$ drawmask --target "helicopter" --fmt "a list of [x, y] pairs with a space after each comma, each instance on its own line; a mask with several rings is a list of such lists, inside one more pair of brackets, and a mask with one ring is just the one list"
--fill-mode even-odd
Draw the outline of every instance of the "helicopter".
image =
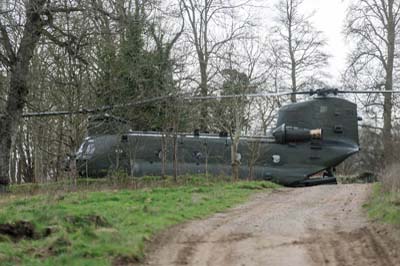
[[[382, 91], [349, 91], [334, 89], [319, 89], [306, 92], [296, 92], [295, 94], [305, 94], [316, 97], [302, 102], [287, 104], [279, 109], [276, 124], [270, 135], [261, 137], [249, 136], [241, 137], [236, 155], [240, 165], [239, 175], [242, 179], [251, 176], [257, 180], [267, 180], [287, 186], [304, 186], [336, 183], [335, 168], [349, 157], [357, 153], [360, 149], [358, 131], [358, 123], [361, 119], [357, 114], [357, 104], [336, 96], [340, 93], [382, 93]], [[121, 171], [132, 176], [172, 175], [176, 171], [178, 175], [193, 174], [231, 175], [231, 139], [226, 132], [215, 134], [203, 133], [196, 130], [192, 133], [176, 133], [176, 142], [177, 166], [173, 161], [172, 155], [174, 151], [169, 147], [165, 152], [167, 158], [163, 160], [163, 133], [154, 131], [131, 131], [126, 120], [106, 114], [102, 116], [94, 116], [89, 119], [89, 133], [73, 158], [80, 176], [85, 177], [105, 177], [112, 171]], [[198, 97], [182, 96], [186, 99], [204, 100], [219, 98], [236, 98], [244, 95], [222, 95]], [[293, 94], [293, 92], [284, 92], [280, 93], [248, 94], [245, 97], [276, 97]], [[90, 110], [79, 110], [74, 113], [93, 113], [112, 109], [119, 106], [107, 106]], [[25, 114], [24, 117], [62, 115], [63, 111]], [[168, 99], [170, 95], [132, 103], [131, 106], [139, 106], [144, 103]], [[318, 173], [323, 173], [322, 177], [312, 177]]]

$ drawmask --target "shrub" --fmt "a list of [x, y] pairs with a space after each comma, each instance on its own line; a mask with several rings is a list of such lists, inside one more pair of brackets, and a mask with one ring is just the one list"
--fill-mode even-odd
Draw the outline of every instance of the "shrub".
[[399, 192], [400, 194], [400, 164], [394, 164], [387, 166], [383, 172], [380, 175], [379, 179], [382, 183], [382, 187], [383, 191], [388, 192]]

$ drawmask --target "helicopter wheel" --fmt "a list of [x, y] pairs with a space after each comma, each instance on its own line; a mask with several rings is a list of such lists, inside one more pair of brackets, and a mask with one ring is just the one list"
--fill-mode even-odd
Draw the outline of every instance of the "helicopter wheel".
[[329, 168], [325, 170], [323, 174], [323, 178], [327, 178], [334, 177], [335, 168]]

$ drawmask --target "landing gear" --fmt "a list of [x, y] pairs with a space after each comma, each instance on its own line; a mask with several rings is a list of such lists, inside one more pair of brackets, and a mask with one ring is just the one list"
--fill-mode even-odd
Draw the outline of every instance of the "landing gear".
[[332, 177], [336, 176], [334, 174], [336, 171], [336, 169], [331, 167], [331, 168], [326, 169], [323, 173], [323, 176], [321, 177], [326, 178]]
[[323, 172], [323, 173], [322, 177], [318, 178], [312, 178], [304, 181], [301, 183], [305, 186], [309, 186], [325, 184], [337, 184], [337, 180], [334, 174], [336, 171], [336, 169], [332, 167], [327, 169]]

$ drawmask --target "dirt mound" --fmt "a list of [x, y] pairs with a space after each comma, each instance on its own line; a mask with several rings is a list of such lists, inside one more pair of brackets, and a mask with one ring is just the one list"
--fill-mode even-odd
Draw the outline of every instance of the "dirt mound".
[[24, 238], [31, 239], [37, 238], [38, 235], [34, 226], [31, 222], [25, 221], [18, 221], [14, 223], [8, 223], [0, 224], [0, 233], [1, 235], [5, 235], [9, 237], [14, 241], [16, 241], [20, 240]]

